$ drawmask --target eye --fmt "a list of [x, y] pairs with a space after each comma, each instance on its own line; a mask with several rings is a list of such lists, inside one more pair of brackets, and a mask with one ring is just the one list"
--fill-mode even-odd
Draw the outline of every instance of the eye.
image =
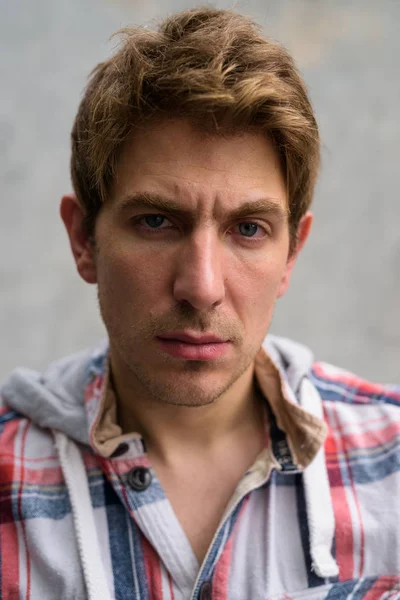
[[143, 218], [147, 225], [151, 228], [159, 228], [163, 223], [165, 219], [166, 218], [161, 215], [148, 215], [144, 217]]
[[143, 215], [133, 220], [135, 225], [136, 223], [142, 229], [149, 231], [154, 230], [154, 231], [162, 229], [165, 229], [165, 227], [161, 227], [168, 219], [164, 216], [160, 214], [151, 214], [147, 215]]
[[[265, 228], [257, 223], [253, 222], [243, 222], [238, 225], [239, 232], [242, 236], [248, 238], [254, 238], [259, 239], [265, 237], [268, 233]], [[255, 236], [258, 231], [262, 235]]]

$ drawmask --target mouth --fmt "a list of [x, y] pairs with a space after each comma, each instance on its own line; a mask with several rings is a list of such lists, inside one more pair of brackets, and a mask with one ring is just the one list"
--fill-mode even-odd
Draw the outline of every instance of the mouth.
[[190, 344], [199, 344], [220, 343], [224, 343], [229, 341], [229, 340], [221, 338], [211, 333], [199, 335], [196, 332], [180, 331], [166, 333], [159, 336], [160, 339], [171, 340], [184, 342]]
[[231, 343], [223, 340], [219, 341], [215, 341], [215, 336], [203, 336], [200, 338], [195, 338], [185, 335], [179, 335], [179, 337], [157, 337], [157, 340], [163, 351], [174, 357], [189, 360], [195, 360], [206, 361], [215, 360], [225, 355], [229, 350]]

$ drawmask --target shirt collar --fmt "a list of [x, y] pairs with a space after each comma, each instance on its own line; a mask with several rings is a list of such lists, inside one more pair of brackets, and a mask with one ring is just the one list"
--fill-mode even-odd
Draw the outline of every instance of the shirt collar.
[[[321, 447], [326, 437], [327, 429], [325, 422], [303, 409], [296, 401], [278, 367], [264, 347], [260, 347], [255, 359], [255, 377], [260, 390], [266, 400], [266, 407], [269, 414], [270, 437], [273, 453], [283, 471], [301, 470], [308, 466]], [[146, 453], [140, 433], [134, 432], [123, 434], [117, 419], [117, 401], [112, 384], [109, 365], [109, 358], [106, 354], [101, 369], [97, 360], [96, 369], [90, 369], [90, 378], [85, 390], [85, 405], [88, 413], [90, 443], [95, 453], [107, 458], [115, 453], [120, 444], [128, 440], [138, 457]]]

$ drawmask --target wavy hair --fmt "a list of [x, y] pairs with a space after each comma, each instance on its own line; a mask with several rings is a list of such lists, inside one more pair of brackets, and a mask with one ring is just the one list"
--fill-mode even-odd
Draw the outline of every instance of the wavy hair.
[[178, 13], [164, 20], [155, 31], [144, 27], [127, 27], [115, 33], [122, 38], [116, 53], [107, 60], [97, 65], [91, 74], [76, 116], [72, 132], [71, 176], [74, 190], [86, 216], [85, 221], [88, 235], [93, 236], [96, 218], [113, 185], [119, 156], [125, 142], [152, 117], [175, 116], [188, 119], [196, 126], [216, 134], [250, 130], [263, 131], [271, 137], [279, 155], [287, 187], [291, 242], [295, 239], [298, 225], [311, 203], [319, 165], [320, 147], [318, 128], [305, 85], [292, 58], [283, 46], [262, 36], [258, 25], [246, 17], [229, 10], [199, 8]]

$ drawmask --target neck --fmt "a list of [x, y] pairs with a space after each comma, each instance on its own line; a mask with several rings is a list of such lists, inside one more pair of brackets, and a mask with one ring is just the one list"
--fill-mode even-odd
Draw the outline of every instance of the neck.
[[204, 406], [181, 406], [162, 402], [152, 396], [129, 370], [111, 352], [111, 363], [114, 386], [117, 398], [118, 420], [123, 433], [138, 432], [143, 436], [149, 449], [165, 462], [173, 461], [175, 457], [192, 454], [205, 456], [228, 443], [250, 437], [256, 433], [262, 435], [264, 428], [264, 402], [254, 378], [254, 364], [250, 366], [231, 387], [212, 403]]

